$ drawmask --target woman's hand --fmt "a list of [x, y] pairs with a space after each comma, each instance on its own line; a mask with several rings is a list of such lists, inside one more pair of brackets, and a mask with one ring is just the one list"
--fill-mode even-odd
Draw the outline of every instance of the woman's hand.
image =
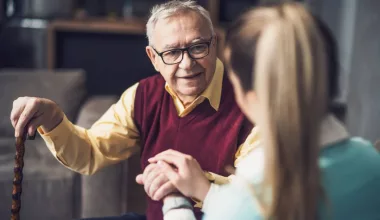
[[205, 198], [210, 187], [210, 182], [206, 177], [198, 162], [191, 156], [172, 150], [168, 150], [158, 154], [154, 157], [147, 160], [151, 163], [157, 163], [161, 168], [163, 173], [167, 176], [170, 181], [183, 195], [197, 199], [203, 201]]

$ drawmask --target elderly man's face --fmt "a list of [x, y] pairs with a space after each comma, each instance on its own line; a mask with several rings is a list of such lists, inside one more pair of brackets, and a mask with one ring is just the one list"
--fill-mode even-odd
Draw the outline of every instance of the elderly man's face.
[[[180, 98], [195, 97], [199, 95], [205, 90], [212, 79], [215, 70], [216, 62], [216, 37], [212, 36], [212, 32], [204, 19], [200, 16], [193, 12], [186, 13], [158, 21], [155, 27], [153, 38], [153, 47], [147, 46], [147, 53], [151, 60], [156, 70], [160, 72], [169, 85], [177, 94]], [[193, 55], [197, 56], [198, 52], [203, 50], [204, 46], [195, 46], [200, 43], [208, 43], [211, 39], [208, 55], [199, 59], [193, 59], [189, 56], [188, 52], [184, 52], [182, 61], [173, 59], [166, 59], [166, 64], [157, 53], [159, 53], [173, 49], [179, 49], [193, 46], [191, 50]], [[169, 65], [167, 61], [180, 62], [176, 64]], [[170, 52], [166, 56], [170, 58], [174, 55]]]

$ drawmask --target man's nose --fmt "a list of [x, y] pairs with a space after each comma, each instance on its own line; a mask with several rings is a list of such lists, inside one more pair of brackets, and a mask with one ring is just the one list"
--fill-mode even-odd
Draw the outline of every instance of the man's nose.
[[180, 68], [182, 69], [189, 70], [194, 66], [194, 62], [195, 62], [189, 55], [186, 51], [185, 51], [183, 55], [183, 58], [179, 65]]

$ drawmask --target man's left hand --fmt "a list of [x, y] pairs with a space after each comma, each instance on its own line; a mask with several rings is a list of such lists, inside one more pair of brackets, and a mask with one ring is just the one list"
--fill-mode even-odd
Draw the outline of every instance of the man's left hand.
[[189, 155], [187, 155], [177, 151], [169, 149], [156, 155], [156, 156], [147, 160], [151, 163], [157, 163], [158, 166], [161, 167], [161, 172], [166, 175], [172, 184], [184, 195], [202, 201], [204, 200], [210, 188], [211, 183], [207, 178], [204, 173], [196, 159]]
[[139, 184], [144, 185], [144, 189], [147, 194], [152, 200], [157, 201], [161, 200], [162, 199], [166, 196], [170, 194], [170, 193], [177, 192], [177, 190], [174, 186], [169, 180], [162, 172], [160, 168], [156, 163], [152, 163], [147, 166], [144, 171], [143, 174], [139, 174], [136, 178], [136, 182]]

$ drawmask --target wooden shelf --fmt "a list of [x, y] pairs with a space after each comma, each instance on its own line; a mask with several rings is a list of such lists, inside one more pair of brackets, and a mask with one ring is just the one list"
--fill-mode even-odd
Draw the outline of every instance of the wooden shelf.
[[[98, 33], [121, 34], [134, 35], [132, 34], [142, 35], [146, 35], [146, 21], [142, 19], [116, 20], [107, 19], [103, 18], [88, 18], [84, 19], [62, 20], [55, 20], [50, 23], [48, 29], [48, 38], [47, 42], [48, 54], [48, 69], [54, 69], [55, 65], [55, 52], [56, 32], [77, 32]], [[215, 27], [215, 31], [218, 37], [218, 53], [220, 58], [223, 49], [224, 41], [224, 29], [220, 27]]]
[[88, 18], [84, 19], [62, 20], [55, 20], [50, 23], [48, 29], [48, 38], [47, 42], [48, 54], [48, 69], [55, 69], [55, 52], [56, 32], [76, 32], [99, 33], [122, 34], [132, 34], [145, 35], [145, 21], [141, 19], [118, 20], [114, 20], [101, 18]]
[[139, 19], [121, 20], [92, 19], [87, 19], [83, 20], [59, 20], [53, 21], [49, 26], [50, 31], [65, 31], [86, 32], [116, 33], [127, 34], [145, 34], [145, 21]]

